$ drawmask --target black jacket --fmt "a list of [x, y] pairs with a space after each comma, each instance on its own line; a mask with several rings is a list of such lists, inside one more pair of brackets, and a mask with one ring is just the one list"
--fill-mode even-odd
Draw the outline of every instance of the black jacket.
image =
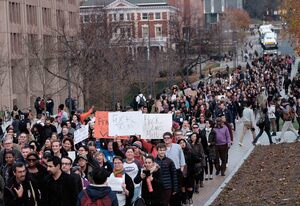
[[24, 195], [20, 198], [19, 199], [14, 189], [15, 188], [19, 188], [20, 186], [16, 181], [15, 177], [13, 177], [6, 187], [4, 189], [4, 201], [6, 206], [35, 206], [35, 201], [36, 201], [38, 205], [43, 205], [41, 202], [41, 193], [39, 187], [32, 181], [27, 178], [26, 179], [22, 184], [24, 190], [23, 194]]
[[[172, 189], [173, 192], [178, 192], [178, 181], [176, 168], [174, 163], [170, 158], [166, 157], [165, 157], [161, 159], [158, 157], [156, 157], [155, 161], [160, 167], [162, 176], [163, 184], [163, 189]], [[139, 177], [140, 175], [141, 169], [138, 174]]]
[[142, 197], [145, 201], [146, 205], [162, 205], [163, 195], [162, 196], [163, 188], [163, 182], [160, 169], [158, 165], [156, 169], [152, 174], [153, 180], [151, 183], [152, 183], [153, 192], [149, 192], [149, 190], [147, 184], [146, 177], [145, 179], [141, 179], [141, 176], [136, 176], [135, 180], [133, 181], [137, 184], [141, 182], [142, 182]]
[[47, 176], [45, 179], [44, 187], [42, 191], [45, 195], [45, 198], [44, 198], [46, 206], [72, 206], [76, 205], [77, 197], [78, 194], [77, 187], [76, 183], [71, 175], [62, 172], [61, 176], [56, 180], [53, 179], [52, 175]]

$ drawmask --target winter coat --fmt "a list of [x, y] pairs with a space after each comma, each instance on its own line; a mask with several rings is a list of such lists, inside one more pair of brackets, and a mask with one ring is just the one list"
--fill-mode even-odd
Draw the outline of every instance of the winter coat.
[[214, 160], [216, 156], [215, 149], [216, 134], [214, 130], [212, 128], [210, 133], [208, 139], [208, 141], [207, 142], [206, 133], [206, 129], [202, 130], [200, 134], [201, 142], [202, 143], [205, 155], [211, 160]]
[[134, 180], [135, 183], [137, 184], [141, 182], [142, 182], [142, 197], [145, 201], [146, 205], [162, 205], [163, 195], [162, 197], [163, 187], [163, 182], [161, 173], [160, 169], [158, 165], [157, 164], [155, 170], [151, 173], [153, 178], [153, 179], [151, 182], [153, 190], [153, 192], [149, 192], [148, 186], [147, 183], [147, 178], [141, 179], [141, 176], [137, 176]]

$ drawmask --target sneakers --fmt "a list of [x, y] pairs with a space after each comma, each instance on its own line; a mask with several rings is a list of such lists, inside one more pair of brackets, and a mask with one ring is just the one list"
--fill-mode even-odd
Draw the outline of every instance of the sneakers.
[[200, 181], [200, 188], [203, 188], [204, 186], [203, 181]]
[[243, 147], [242, 146], [244, 145], [240, 142], [239, 141], [239, 146]]
[[205, 175], [205, 180], [208, 180], [208, 175]]
[[209, 179], [212, 180], [213, 180], [213, 175], [210, 175]]

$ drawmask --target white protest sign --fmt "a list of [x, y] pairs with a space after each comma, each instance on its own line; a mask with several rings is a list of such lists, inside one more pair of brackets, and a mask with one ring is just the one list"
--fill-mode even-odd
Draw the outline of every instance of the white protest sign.
[[69, 156], [72, 160], [74, 162], [76, 158], [76, 152], [74, 151], [68, 151], [68, 158]]
[[142, 134], [143, 122], [143, 117], [142, 112], [138, 111], [139, 112], [109, 112], [108, 114], [109, 128], [109, 136], [123, 136], [136, 135], [140, 135]]
[[75, 130], [74, 135], [74, 144], [76, 144], [88, 138], [89, 132], [89, 126], [87, 125], [81, 125], [83, 126], [79, 129]]
[[123, 182], [124, 184], [124, 179], [122, 178], [117, 178], [112, 175], [107, 178], [107, 182], [108, 186], [110, 186], [112, 191], [119, 192], [123, 191], [122, 186]]
[[143, 123], [144, 122], [142, 138], [145, 139], [162, 139], [165, 132], [171, 132], [172, 124], [172, 114], [143, 114], [144, 119]]

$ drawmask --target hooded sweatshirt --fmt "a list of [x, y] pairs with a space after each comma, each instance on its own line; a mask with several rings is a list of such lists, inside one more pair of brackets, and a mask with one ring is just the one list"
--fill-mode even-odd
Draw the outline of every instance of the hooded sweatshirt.
[[[91, 184], [86, 188], [86, 192], [91, 200], [94, 202], [105, 197], [107, 195], [109, 195], [111, 201], [111, 205], [114, 206], [118, 206], [118, 201], [116, 195], [111, 189], [109, 186], [103, 185], [97, 185]], [[81, 199], [82, 199], [84, 195], [84, 191], [83, 191], [78, 195], [77, 202], [77, 206], [81, 206]]]

